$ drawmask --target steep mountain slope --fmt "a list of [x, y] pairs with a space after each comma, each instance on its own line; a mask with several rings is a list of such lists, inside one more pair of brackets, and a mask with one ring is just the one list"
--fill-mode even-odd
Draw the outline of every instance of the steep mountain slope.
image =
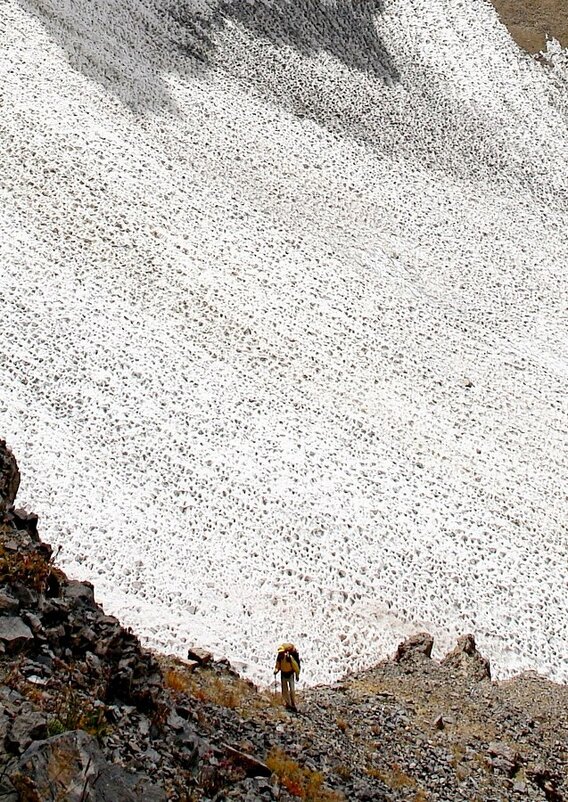
[[548, 72], [517, 49], [488, 3], [455, 0], [400, 2], [207, 2], [12, 0], [1, 11], [3, 105], [0, 224], [2, 317], [0, 430], [21, 456], [25, 496], [41, 514], [66, 571], [96, 581], [107, 608], [154, 646], [180, 652], [194, 640], [228, 657], [258, 682], [268, 680], [271, 649], [284, 635], [302, 643], [309, 682], [321, 681], [376, 660], [416, 627], [432, 630], [443, 649], [463, 630], [472, 630], [499, 674], [534, 666], [556, 678], [568, 677], [564, 632], [568, 608], [563, 588], [566, 556], [566, 295], [568, 147], [564, 101]]
[[217, 661], [201, 649], [189, 652], [187, 660], [144, 651], [135, 635], [99, 606], [93, 584], [71, 581], [53, 564], [51, 548], [40, 540], [37, 516], [13, 507], [20, 477], [15, 459], [0, 439], [0, 795], [4, 802], [60, 802], [80, 799], [95, 802], [194, 802], [240, 800], [247, 802], [346, 802], [453, 802], [457, 799], [503, 802], [519, 797], [528, 802], [564, 802], [568, 788], [568, 687], [549, 682], [532, 672], [504, 682], [491, 681], [489, 663], [476, 649], [473, 637], [466, 634], [441, 662], [431, 660], [432, 637], [423, 632], [402, 642], [390, 659], [332, 685], [298, 690], [296, 713], [286, 711], [277, 689], [260, 690], [237, 674], [225, 660]]

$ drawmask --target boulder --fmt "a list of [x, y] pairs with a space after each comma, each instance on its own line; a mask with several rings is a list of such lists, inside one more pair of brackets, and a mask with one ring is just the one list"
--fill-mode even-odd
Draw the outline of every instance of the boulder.
[[467, 634], [459, 638], [457, 644], [456, 648], [442, 659], [441, 665], [457, 671], [471, 680], [478, 681], [491, 678], [490, 667], [489, 661], [480, 654], [477, 650], [473, 634]]
[[24, 607], [28, 609], [36, 609], [39, 599], [39, 593], [22, 582], [13, 582], [10, 587], [10, 592], [20, 603]]
[[93, 608], [95, 607], [94, 588], [90, 582], [74, 580], [69, 580], [62, 588], [64, 598], [74, 606], [78, 605]]
[[488, 750], [490, 757], [490, 762], [493, 770], [506, 775], [509, 777], [513, 777], [520, 767], [521, 763], [520, 756], [517, 751], [507, 744], [500, 742], [493, 742], [488, 745]]
[[20, 476], [16, 461], [12, 453], [8, 448], [4, 440], [0, 440], [0, 521], [4, 519], [7, 511], [12, 507], [19, 488]]
[[430, 658], [434, 641], [432, 636], [427, 633], [418, 633], [407, 639], [399, 645], [393, 659], [395, 663], [405, 662], [417, 658]]
[[11, 782], [26, 802], [85, 802], [134, 802], [142, 798], [156, 802], [166, 802], [167, 797], [163, 790], [150, 784], [148, 778], [129, 774], [121, 768], [108, 764], [95, 738], [80, 730], [76, 730], [33, 743], [22, 756], [10, 776]]
[[22, 508], [20, 508], [13, 511], [12, 515], [12, 519], [17, 529], [28, 532], [34, 542], [39, 542], [39, 537], [37, 529], [38, 515], [34, 513], [33, 514]]
[[14, 720], [9, 728], [5, 740], [6, 745], [9, 750], [16, 754], [20, 754], [26, 750], [34, 740], [45, 738], [47, 735], [47, 719], [42, 713], [28, 709], [22, 711]]
[[248, 777], [270, 777], [272, 773], [270, 768], [262, 761], [227, 744], [223, 744], [223, 748], [229, 759], [243, 770]]
[[14, 653], [23, 650], [33, 639], [33, 634], [29, 627], [23, 622], [21, 618], [13, 616], [2, 616], [0, 619], [0, 643], [2, 643], [8, 653]]
[[209, 652], [203, 649], [199, 648], [191, 648], [188, 650], [187, 659], [190, 661], [194, 661], [201, 665], [206, 664], [212, 661], [213, 655]]
[[19, 601], [12, 596], [6, 589], [0, 589], [0, 614], [3, 614], [17, 612], [19, 608]]

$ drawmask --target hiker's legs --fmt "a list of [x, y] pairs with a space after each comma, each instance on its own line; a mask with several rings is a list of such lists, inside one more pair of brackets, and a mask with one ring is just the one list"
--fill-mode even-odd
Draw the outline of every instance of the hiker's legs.
[[291, 694], [290, 681], [293, 681], [293, 677], [287, 677], [281, 672], [281, 679], [282, 697], [283, 701], [286, 706], [290, 706], [292, 703], [291, 699], [293, 695], [293, 690]]
[[295, 689], [295, 678], [293, 673], [288, 680], [289, 686], [289, 691], [290, 705], [293, 710], [296, 710]]

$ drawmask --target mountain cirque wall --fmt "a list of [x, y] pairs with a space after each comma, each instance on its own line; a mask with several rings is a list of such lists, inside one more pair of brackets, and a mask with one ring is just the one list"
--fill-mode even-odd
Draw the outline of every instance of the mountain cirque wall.
[[557, 679], [567, 678], [565, 569], [566, 561], [566, 307], [568, 147], [564, 99], [551, 75], [513, 43], [490, 4], [473, 0], [228, 2], [12, 0], [1, 4], [0, 291], [2, 295], [0, 430], [18, 452], [22, 470], [21, 498], [40, 514], [46, 536], [69, 575], [94, 582], [106, 608], [155, 648], [183, 655], [192, 640], [229, 659], [259, 683], [269, 683], [273, 646], [286, 637], [297, 641], [306, 659], [305, 681], [316, 684], [372, 664], [419, 628], [433, 632], [440, 655], [465, 631], [472, 632], [499, 677], [533, 666]]
[[[482, 802], [562, 802], [568, 798], [568, 690], [530, 673], [506, 682], [491, 682], [489, 663], [478, 652], [472, 635], [464, 636], [441, 662], [431, 659], [433, 637], [423, 632], [401, 643], [393, 657], [364, 672], [350, 674], [334, 685], [299, 691], [300, 715], [286, 713], [278, 697], [240, 678], [225, 661], [214, 661], [207, 652], [194, 647], [186, 660], [152, 654], [95, 602], [92, 584], [69, 580], [52, 562], [50, 548], [37, 537], [36, 516], [13, 508], [12, 483], [0, 483], [0, 763], [0, 795], [4, 802], [193, 802], [240, 800], [244, 802], [455, 802], [460, 799]], [[15, 462], [0, 440], [0, 465], [10, 465], [13, 478]]]

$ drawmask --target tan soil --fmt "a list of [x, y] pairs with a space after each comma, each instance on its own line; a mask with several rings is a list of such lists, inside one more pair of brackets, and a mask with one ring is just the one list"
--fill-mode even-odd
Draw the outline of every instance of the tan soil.
[[556, 38], [563, 47], [568, 47], [568, 0], [491, 0], [504, 24], [508, 27], [512, 37], [518, 45], [533, 54], [540, 52], [545, 46], [546, 38]]

